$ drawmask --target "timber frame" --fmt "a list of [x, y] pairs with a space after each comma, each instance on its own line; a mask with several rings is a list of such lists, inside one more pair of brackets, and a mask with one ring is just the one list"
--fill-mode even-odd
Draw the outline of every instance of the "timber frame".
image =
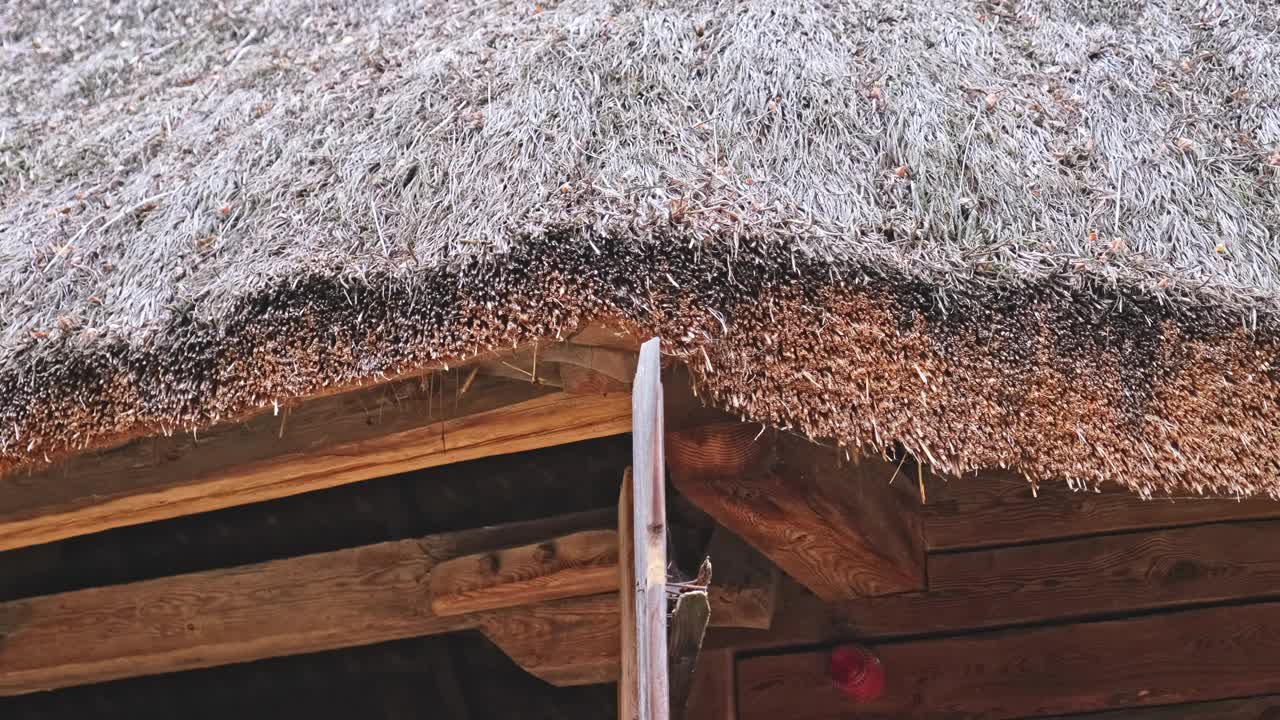
[[[479, 632], [528, 673], [559, 687], [619, 682], [619, 718], [837, 718], [849, 704], [826, 680], [826, 647], [849, 640], [870, 644], [890, 670], [885, 698], [860, 709], [859, 717], [906, 717], [940, 708], [971, 716], [1032, 717], [1181, 703], [1188, 713], [1280, 707], [1280, 594], [1280, 543], [1256, 542], [1266, 532], [1280, 538], [1280, 505], [1267, 501], [1150, 502], [1119, 493], [1075, 494], [1043, 487], [1035, 498], [1022, 479], [995, 473], [973, 482], [947, 484], [909, 461], [858, 460], [832, 448], [704, 408], [691, 391], [687, 372], [626, 332], [594, 325], [568, 340], [486, 355], [470, 363], [301, 401], [195, 433], [147, 438], [0, 478], [0, 550], [17, 550], [119, 528], [282, 498], [420, 469], [630, 433], [634, 452], [618, 507], [429, 535], [244, 565], [0, 602], [0, 696], [464, 631]], [[664, 492], [671, 491], [709, 518], [714, 526], [696, 577], [671, 571]], [[1090, 653], [1125, 634], [1150, 641], [1131, 657], [1132, 676], [1117, 675]], [[948, 661], [959, 654], [1013, 658], [1014, 665], [958, 673]], [[1199, 661], [1170, 664], [1169, 655], [1184, 647], [1203, 648]], [[1063, 673], [1051, 666], [1063, 656], [1079, 659]], [[1209, 679], [1194, 685], [1177, 679], [1196, 671]], [[1148, 688], [1145, 695], [1125, 695], [1134, 682]]]

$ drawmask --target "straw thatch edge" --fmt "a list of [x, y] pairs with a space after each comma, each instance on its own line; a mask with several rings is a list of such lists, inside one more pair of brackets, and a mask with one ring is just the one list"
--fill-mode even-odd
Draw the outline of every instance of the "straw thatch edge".
[[1034, 481], [1064, 480], [1080, 487], [1115, 481], [1139, 493], [1280, 494], [1280, 439], [1273, 410], [1280, 395], [1280, 377], [1272, 363], [1280, 346], [1275, 319], [1266, 314], [1246, 322], [1221, 306], [1133, 293], [1101, 283], [992, 285], [944, 288], [795, 254], [785, 244], [745, 239], [734, 247], [624, 242], [577, 243], [550, 236], [522, 244], [516, 251], [412, 276], [373, 274], [357, 278], [320, 269], [273, 283], [268, 291], [248, 295], [217, 323], [184, 314], [140, 345], [44, 348], [19, 370], [0, 377], [0, 471], [142, 436], [202, 427], [280, 402], [404, 374], [541, 339], [558, 339], [595, 320], [606, 317], [663, 337], [669, 352], [687, 361], [711, 402], [743, 416], [875, 451], [898, 445], [945, 473], [958, 474], [995, 466], [1014, 467]]

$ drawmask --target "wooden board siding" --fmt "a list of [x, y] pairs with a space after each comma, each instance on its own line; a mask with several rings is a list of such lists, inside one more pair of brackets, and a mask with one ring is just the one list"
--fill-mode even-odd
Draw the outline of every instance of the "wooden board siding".
[[[1046, 483], [1033, 492], [1030, 483], [1015, 474], [1004, 472], [985, 472], [947, 482], [926, 473], [927, 503], [923, 509], [925, 539], [930, 551], [969, 549], [1088, 536], [1143, 529], [1186, 526], [1227, 520], [1280, 518], [1280, 503], [1264, 497], [1246, 500], [1189, 498], [1145, 500], [1119, 487], [1110, 487], [1103, 492], [1072, 491], [1063, 483]], [[902, 470], [913, 478], [915, 471]]]
[[1136, 611], [1264, 597], [1280, 598], [1280, 521], [1260, 521], [1197, 526], [929, 556], [929, 591], [852, 601], [835, 610], [850, 635], [865, 638], [939, 633], [1128, 613]]
[[819, 651], [761, 656], [741, 660], [738, 667], [739, 720], [832, 720], [855, 717], [861, 720], [911, 717], [1014, 718], [1139, 706], [1194, 702], [1280, 692], [1280, 604], [1269, 603], [1193, 610], [1132, 619], [1008, 631], [882, 645], [875, 648], [886, 669], [888, 681], [883, 699], [856, 707], [833, 688], [825, 673], [829, 652]]
[[1143, 707], [1094, 713], [1053, 716], [1052, 720], [1280, 720], [1280, 694], [1256, 697], [1199, 703], [1192, 703], [1158, 707]]
[[737, 720], [735, 673], [736, 658], [731, 650], [702, 651], [695, 669], [695, 676], [685, 716], [691, 720]]
[[876, 598], [861, 598], [837, 604], [824, 603], [789, 580], [781, 584], [775, 621], [767, 632], [712, 628], [707, 646], [757, 650], [836, 641], [842, 639], [879, 640], [962, 633], [994, 628], [1107, 618], [1133, 613], [1235, 601], [1280, 599], [1280, 521], [1246, 521], [929, 555], [929, 591]]

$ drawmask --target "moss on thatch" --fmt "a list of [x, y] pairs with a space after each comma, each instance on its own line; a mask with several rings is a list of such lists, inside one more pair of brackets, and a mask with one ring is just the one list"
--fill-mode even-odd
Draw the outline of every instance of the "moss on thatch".
[[900, 444], [947, 472], [1010, 465], [1038, 480], [1119, 481], [1139, 491], [1280, 492], [1277, 347], [1280, 258], [1280, 8], [1240, 1], [1200, 7], [1112, 2], [763, 2], [392, 2], [84, 3], [18, 1], [0, 10], [0, 466], [139, 434], [198, 426], [282, 400], [565, 332], [602, 316], [662, 334], [722, 407], [860, 447]]

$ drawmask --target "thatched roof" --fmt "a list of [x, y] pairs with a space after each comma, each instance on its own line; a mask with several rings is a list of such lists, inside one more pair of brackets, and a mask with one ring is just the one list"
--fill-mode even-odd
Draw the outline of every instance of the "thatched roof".
[[1280, 5], [1242, 0], [1203, 3], [1060, 0], [927, 0], [913, 3], [697, 0], [520, 0], [192, 2], [13, 0], [0, 8], [0, 466], [141, 434], [199, 426], [267, 404], [565, 331], [604, 316], [661, 334], [725, 408], [854, 445], [900, 444], [946, 472], [1011, 465], [1035, 479], [1116, 480], [1140, 491], [1280, 492], [1280, 257]]

